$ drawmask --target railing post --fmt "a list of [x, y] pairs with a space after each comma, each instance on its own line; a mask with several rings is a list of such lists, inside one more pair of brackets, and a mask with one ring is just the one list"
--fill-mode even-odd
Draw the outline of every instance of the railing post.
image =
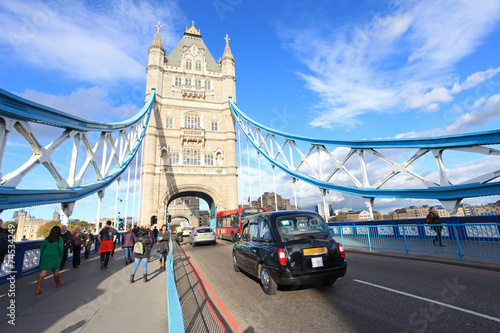
[[461, 250], [460, 240], [458, 236], [457, 230], [456, 229], [456, 225], [452, 225], [453, 230], [456, 241], [459, 254], [460, 258], [460, 260], [464, 260], [463, 257], [462, 248]]
[[371, 226], [367, 226], [366, 229], [367, 227], [367, 235], [368, 243], [369, 251], [372, 251], [371, 246], [371, 242], [370, 235], [371, 229], [370, 231]]
[[340, 234], [341, 240], [341, 244], [345, 246], [343, 238], [343, 226], [341, 225], [339, 225]]
[[409, 252], [406, 236], [406, 228], [404, 224], [402, 227], [403, 231], [403, 235], [405, 247], [406, 254], [407, 254], [408, 256]]

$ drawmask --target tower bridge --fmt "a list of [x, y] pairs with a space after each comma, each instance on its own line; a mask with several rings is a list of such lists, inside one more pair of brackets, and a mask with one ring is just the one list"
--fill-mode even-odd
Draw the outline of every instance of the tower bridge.
[[[116, 184], [116, 203], [120, 184], [130, 180], [132, 165], [136, 175], [140, 165], [140, 224], [148, 224], [154, 220], [163, 225], [168, 217], [188, 219], [194, 227], [198, 222], [199, 198], [208, 203], [213, 228], [216, 211], [238, 207], [237, 130], [270, 164], [274, 175], [276, 168], [289, 175], [292, 183], [305, 182], [320, 190], [324, 199], [327, 190], [363, 196], [371, 208], [374, 198], [422, 198], [439, 200], [452, 211], [463, 198], [500, 194], [498, 162], [489, 169], [454, 185], [443, 152], [452, 152], [485, 155], [495, 158], [499, 157], [500, 131], [410, 140], [371, 140], [345, 141], [310, 138], [281, 132], [257, 123], [236, 104], [235, 61], [226, 35], [221, 61], [216, 62], [193, 23], [176, 46], [167, 55], [161, 39], [160, 24], [149, 50], [145, 102], [141, 110], [132, 118], [118, 123], [93, 122], [32, 102], [0, 89], [0, 167], [12, 133], [17, 132], [27, 141], [31, 156], [12, 172], [0, 171], [0, 210], [47, 204], [60, 203], [67, 222], [77, 201], [94, 194], [99, 197], [96, 221], [100, 220], [101, 203], [107, 189]], [[49, 290], [33, 303], [34, 284], [28, 275], [38, 270], [40, 240], [16, 243], [17, 277], [26, 276], [18, 282], [18, 327], [24, 330], [71, 331], [78, 329], [83, 332], [98, 329], [149, 329], [182, 332], [203, 320], [207, 328], [207, 303], [212, 315], [224, 312], [223, 316], [210, 319], [220, 325], [220, 331], [242, 331], [236, 323], [248, 324], [248, 310], [258, 314], [269, 299], [259, 292], [251, 292], [259, 286], [253, 279], [229, 274], [221, 268], [220, 258], [231, 258], [231, 246], [219, 246], [197, 250], [171, 244], [165, 294], [159, 294], [165, 286], [161, 269], [153, 269], [152, 280], [148, 285], [129, 285], [130, 270], [123, 266], [123, 252], [118, 248], [109, 270], [99, 270], [96, 257], [84, 262], [79, 270], [62, 271], [65, 287]], [[348, 288], [319, 291], [325, 295], [318, 301], [316, 289], [285, 293], [263, 322], [273, 326], [282, 313], [306, 322], [300, 324], [310, 328], [321, 320], [320, 327], [331, 327], [332, 317], [357, 331], [373, 329], [375, 322], [379, 331], [402, 329], [393, 317], [394, 294], [382, 294], [395, 292], [407, 318], [412, 318], [423, 301], [446, 306], [445, 302], [411, 294], [412, 290], [399, 291], [433, 277], [435, 285], [454, 279], [443, 266], [420, 264], [415, 269], [403, 254], [400, 259], [392, 252], [390, 261], [365, 256], [362, 252], [348, 254], [350, 262], [362, 269], [344, 281]], [[470, 266], [498, 270], [498, 223], [477, 223], [468, 235], [466, 226], [451, 223], [445, 237], [450, 243], [445, 249], [435, 250], [423, 225], [377, 226], [346, 226], [347, 252], [367, 242], [371, 248], [390, 240], [391, 244], [384, 250], [397, 250], [420, 253], [419, 259], [450, 263], [450, 256], [472, 256]], [[462, 299], [477, 297], [476, 302], [448, 306], [455, 311], [449, 322], [461, 324], [465, 321], [493, 331], [500, 320], [493, 302], [485, 304], [479, 301], [490, 291], [486, 288], [476, 289], [469, 287], [491, 281], [491, 277], [463, 269], [462, 273], [471, 283], [466, 288], [459, 284]], [[22, 187], [23, 181], [38, 166], [43, 166], [51, 176], [55, 186], [40, 189]], [[429, 170], [414, 170], [410, 165], [429, 154], [436, 163], [438, 180], [428, 177]], [[401, 267], [402, 278], [387, 287], [360, 280], [376, 274], [375, 281], [393, 281], [391, 273]], [[127, 305], [133, 300], [158, 321], [130, 320], [138, 310]], [[48, 145], [43, 145], [32, 125], [47, 126], [54, 136]], [[60, 166], [68, 161], [57, 152], [69, 144], [69, 175], [65, 175]], [[385, 313], [367, 313], [366, 305], [383, 300]], [[385, 165], [381, 172], [373, 172], [369, 157]], [[307, 328], [289, 322], [280, 328], [290, 331]], [[395, 188], [391, 182], [402, 176], [405, 188]], [[326, 315], [301, 317], [310, 310], [311, 304], [315, 305], [313, 313]], [[446, 320], [434, 322], [440, 330], [448, 328]], [[0, 288], [4, 296], [11, 291], [5, 282]], [[180, 301], [190, 307], [183, 318]], [[234, 299], [247, 299], [242, 310]], [[479, 304], [473, 312], [465, 308], [471, 304]], [[195, 268], [195, 262], [202, 267], [205, 277]], [[222, 303], [231, 305], [232, 318]], [[11, 328], [5, 319], [0, 327]], [[243, 329], [253, 332], [254, 327], [247, 325]], [[480, 312], [486, 309], [493, 311], [488, 315]], [[348, 292], [365, 288], [362, 293]], [[168, 319], [165, 315], [165, 302], [168, 309]], [[1, 273], [4, 283], [8, 274]], [[413, 233], [425, 230], [419, 237]], [[407, 231], [412, 242], [407, 243]], [[213, 291], [205, 279], [212, 283]]]
[[[9, 141], [10, 133], [19, 132], [31, 148], [31, 157], [15, 170], [7, 173], [0, 170], [0, 210], [55, 203], [60, 203], [66, 221], [72, 213], [75, 202], [96, 193], [99, 199], [96, 221], [100, 221], [100, 207], [106, 188], [116, 183], [117, 189], [125, 180], [130, 181], [130, 166], [135, 157], [135, 180], [140, 160], [139, 224], [166, 223], [167, 216], [186, 218], [192, 227], [198, 225], [199, 198], [208, 204], [212, 228], [215, 227], [216, 211], [238, 208], [237, 130], [257, 150], [258, 164], [262, 155], [270, 164], [274, 176], [276, 168], [289, 175], [294, 187], [298, 180], [315, 186], [325, 197], [328, 190], [362, 196], [371, 210], [375, 198], [422, 198], [439, 200], [452, 213], [463, 198], [496, 195], [500, 194], [500, 164], [492, 163], [491, 168], [480, 175], [471, 175], [468, 179], [453, 183], [444, 155], [450, 152], [499, 158], [500, 130], [430, 138], [345, 141], [305, 137], [281, 132], [258, 123], [242, 111], [236, 103], [236, 80], [235, 61], [226, 35], [222, 57], [216, 61], [202, 39], [201, 31], [193, 24], [173, 49], [167, 52], [162, 44], [160, 23], [149, 49], [144, 107], [133, 118], [117, 123], [101, 123], [87, 120], [23, 99], [4, 90], [0, 90], [0, 164]], [[42, 165], [53, 178], [55, 187], [37, 189], [18, 186], [37, 165]], [[54, 159], [60, 158], [57, 152], [63, 144], [70, 145], [69, 176], [64, 176]], [[54, 138], [48, 145], [41, 145], [31, 124], [53, 128]], [[418, 171], [412, 168], [416, 161], [429, 156], [435, 161], [438, 179], [429, 178], [432, 169]]]

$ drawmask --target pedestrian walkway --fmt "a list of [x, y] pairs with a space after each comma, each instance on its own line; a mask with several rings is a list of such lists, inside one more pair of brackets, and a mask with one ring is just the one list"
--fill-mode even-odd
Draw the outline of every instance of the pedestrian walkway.
[[[99, 254], [92, 254], [88, 260], [83, 259], [79, 269], [74, 269], [69, 261], [61, 274], [64, 285], [60, 288], [56, 289], [52, 274], [47, 275], [42, 289], [44, 293], [38, 296], [34, 296], [38, 274], [36, 273], [15, 281], [15, 291], [9, 293], [10, 283], [0, 284], [0, 332], [84, 332], [142, 332], [146, 330], [152, 332], [168, 332], [166, 293], [166, 274], [164, 269], [159, 269], [157, 254], [153, 251], [152, 260], [148, 265], [148, 283], [143, 283], [141, 265], [136, 274], [136, 283], [129, 284], [132, 264], [124, 266], [124, 253], [119, 247], [110, 261], [109, 269], [100, 270]], [[12, 300], [15, 302], [15, 326], [9, 324], [8, 307]]]

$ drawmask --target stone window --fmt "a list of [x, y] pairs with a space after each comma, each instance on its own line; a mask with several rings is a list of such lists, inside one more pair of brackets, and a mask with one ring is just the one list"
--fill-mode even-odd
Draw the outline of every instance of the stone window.
[[187, 86], [191, 86], [191, 79], [190, 78], [186, 78], [185, 81], [185, 85]]
[[211, 121], [211, 131], [213, 132], [217, 132], [219, 131], [218, 122], [216, 121]]
[[185, 148], [183, 151], [183, 165], [193, 165], [197, 166], [201, 165], [201, 158], [200, 152], [198, 149], [190, 148]]
[[173, 118], [166, 118], [165, 121], [165, 128], [167, 128], [172, 129], [173, 127]]
[[182, 81], [181, 78], [177, 77], [175, 77], [175, 85], [176, 87], [180, 87], [182, 85]]
[[189, 59], [186, 60], [185, 69], [187, 70], [191, 70], [192, 68], [192, 61]]
[[211, 84], [210, 84], [211, 82], [207, 80], [205, 82], [205, 90], [211, 90]]
[[195, 79], [195, 86], [197, 87], [201, 87], [201, 80], [197, 79]]
[[178, 165], [179, 163], [179, 153], [169, 153], [168, 156], [168, 164], [173, 165]]
[[201, 61], [196, 61], [195, 64], [195, 70], [197, 71], [201, 71]]
[[199, 116], [193, 113], [189, 113], [185, 115], [184, 122], [184, 127], [186, 128], [195, 129], [199, 129], [201, 128], [200, 124], [201, 124]]
[[207, 166], [214, 166], [214, 159], [212, 154], [205, 154], [204, 157], [204, 164]]

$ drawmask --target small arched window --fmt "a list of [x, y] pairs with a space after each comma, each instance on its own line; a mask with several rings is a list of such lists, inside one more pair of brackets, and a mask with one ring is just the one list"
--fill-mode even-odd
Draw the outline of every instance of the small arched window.
[[187, 59], [186, 62], [186, 70], [191, 70], [192, 68], [192, 61], [189, 59]]

